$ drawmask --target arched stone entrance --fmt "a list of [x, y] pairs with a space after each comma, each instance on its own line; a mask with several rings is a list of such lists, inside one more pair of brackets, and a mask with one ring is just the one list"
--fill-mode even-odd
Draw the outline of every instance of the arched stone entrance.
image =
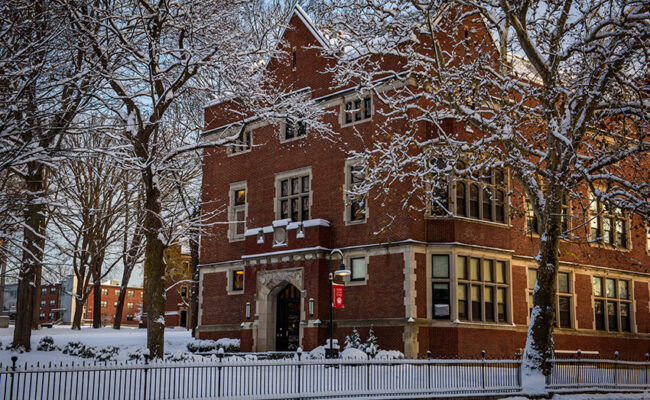
[[299, 347], [300, 331], [300, 293], [295, 286], [289, 284], [278, 293], [276, 301], [276, 334], [275, 347], [276, 351], [294, 351]]
[[[300, 347], [303, 335], [301, 321], [305, 320], [304, 309], [304, 297], [302, 293], [304, 289], [303, 276], [303, 268], [293, 268], [291, 269], [259, 271], [257, 274], [257, 295], [256, 310], [258, 319], [254, 332], [254, 347], [255, 351], [272, 351], [276, 350], [276, 336], [278, 332], [278, 297], [288, 286], [292, 286], [296, 289], [294, 295], [298, 299], [292, 299], [293, 304], [298, 306], [298, 338], [297, 342]], [[295, 343], [295, 339], [292, 339], [292, 343]], [[282, 307], [287, 307], [283, 303]]]

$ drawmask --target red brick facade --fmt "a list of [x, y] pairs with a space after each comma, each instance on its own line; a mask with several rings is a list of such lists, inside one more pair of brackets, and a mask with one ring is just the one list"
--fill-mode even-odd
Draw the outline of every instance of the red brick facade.
[[[124, 300], [121, 325], [138, 325], [140, 316], [142, 314], [143, 294], [143, 287], [127, 287], [127, 293]], [[115, 281], [101, 283], [101, 300], [102, 304], [100, 312], [102, 316], [102, 325], [109, 325], [113, 323], [115, 315], [120, 288], [119, 282]], [[86, 303], [86, 309], [84, 310], [85, 320], [92, 321], [95, 310], [93, 310], [94, 298], [94, 289], [90, 294]]]
[[61, 283], [56, 284], [42, 285], [40, 299], [39, 320], [40, 323], [50, 323], [55, 322], [61, 318], [64, 310], [61, 309]]
[[[329, 307], [328, 278], [330, 249], [341, 248], [348, 268], [352, 258], [366, 258], [366, 279], [345, 282], [345, 309], [334, 311], [334, 335], [341, 342], [356, 327], [364, 339], [372, 326], [381, 348], [402, 350], [410, 357], [424, 357], [428, 349], [436, 356], [477, 357], [483, 349], [492, 357], [511, 357], [524, 346], [528, 322], [529, 302], [528, 271], [537, 267], [533, 257], [537, 252], [538, 238], [526, 233], [526, 219], [508, 209], [505, 223], [479, 221], [466, 218], [437, 218], [402, 209], [401, 194], [408, 190], [408, 183], [394, 184], [388, 197], [369, 195], [365, 223], [347, 222], [344, 188], [350, 151], [362, 149], [357, 131], [370, 140], [377, 125], [384, 122], [378, 111], [381, 103], [373, 99], [374, 112], [368, 121], [341, 127], [341, 107], [354, 92], [344, 92], [329, 99], [333, 113], [325, 117], [341, 137], [336, 143], [310, 135], [288, 142], [281, 141], [282, 127], [263, 125], [253, 129], [253, 147], [249, 151], [233, 155], [224, 148], [209, 148], [204, 151], [203, 200], [205, 212], [228, 206], [232, 222], [233, 189], [245, 188], [245, 236], [233, 238], [234, 223], [211, 225], [201, 238], [201, 265], [199, 331], [200, 338], [240, 337], [243, 351], [275, 350], [279, 331], [278, 292], [291, 283], [299, 290], [299, 343], [306, 351], [324, 343], [328, 335]], [[620, 250], [576, 242], [562, 242], [560, 272], [568, 273], [569, 326], [555, 329], [555, 349], [562, 351], [593, 351], [602, 356], [611, 356], [616, 349], [622, 358], [639, 358], [650, 349], [650, 335], [648, 255], [644, 221], [632, 218], [629, 250]], [[330, 76], [320, 72], [328, 62], [313, 47], [319, 44], [307, 19], [297, 10], [284, 37], [296, 50], [296, 68], [276, 60], [268, 65], [280, 79], [296, 88], [311, 87], [314, 99], [329, 94]], [[479, 322], [460, 317], [459, 256], [506, 266], [503, 285], [466, 285], [480, 287], [481, 296], [504, 289], [503, 320], [490, 322], [485, 315]], [[596, 330], [593, 277], [627, 282], [630, 297], [622, 301], [630, 309], [630, 329]], [[303, 225], [272, 226], [279, 218], [279, 181], [292, 170], [309, 177], [310, 217]], [[435, 283], [449, 284], [449, 316], [434, 319], [433, 292]], [[210, 135], [232, 120], [222, 114], [223, 107], [217, 105], [206, 108], [206, 133]], [[436, 279], [432, 273], [433, 255], [448, 255], [448, 278]], [[461, 124], [444, 121], [445, 125], [463, 135], [467, 134]], [[476, 313], [502, 309], [483, 301]], [[423, 137], [431, 136], [433, 127], [420, 126], [415, 130]], [[286, 241], [273, 242], [275, 233], [286, 230]], [[237, 284], [236, 271], [243, 271], [243, 287]], [[521, 204], [522, 199], [512, 196], [509, 202]], [[335, 254], [333, 263], [336, 268], [341, 260]], [[573, 204], [576, 209], [587, 205]]]

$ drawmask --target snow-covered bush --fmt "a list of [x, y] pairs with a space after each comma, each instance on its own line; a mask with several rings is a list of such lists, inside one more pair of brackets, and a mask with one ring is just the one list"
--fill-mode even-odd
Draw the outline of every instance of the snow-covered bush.
[[142, 349], [137, 347], [134, 351], [127, 353], [128, 360], [131, 361], [139, 361], [144, 360], [144, 353]]
[[77, 341], [78, 342], [69, 342], [63, 349], [63, 354], [67, 354], [73, 356], [77, 356], [83, 358], [95, 358], [96, 353], [97, 349], [91, 346], [87, 346], [82, 343]]
[[359, 346], [359, 349], [365, 353], [372, 355], [376, 355], [379, 350], [379, 346], [377, 341], [377, 337], [376, 337], [372, 328], [370, 328], [369, 332], [368, 337], [364, 343]]
[[165, 356], [165, 360], [168, 361], [180, 361], [193, 360], [194, 356], [191, 354], [180, 351], [177, 351], [173, 353], [166, 353]]
[[215, 352], [219, 350], [217, 349], [223, 348], [225, 352], [238, 352], [240, 349], [240, 339], [224, 338], [215, 340], [194, 340], [187, 344], [187, 348], [190, 352], [194, 353], [199, 352]]
[[376, 353], [375, 358], [376, 359], [404, 359], [405, 357], [403, 353], [399, 351], [395, 350], [381, 350]]
[[352, 332], [352, 335], [348, 336], [346, 336], [344, 347], [346, 349], [359, 349], [359, 348], [361, 344], [361, 340], [359, 332], [358, 332], [355, 327]]
[[340, 358], [344, 359], [359, 360], [364, 360], [368, 358], [366, 354], [362, 351], [357, 348], [347, 348], [340, 353]]
[[52, 351], [59, 350], [59, 348], [58, 347], [54, 345], [54, 339], [50, 336], [44, 336], [39, 342], [37, 349], [39, 351]]
[[119, 351], [119, 347], [115, 346], [108, 346], [97, 350], [95, 358], [99, 361], [115, 361], [116, 359], [116, 355], [117, 355]]
[[308, 360], [310, 359], [314, 360], [323, 359], [325, 358], [325, 346], [318, 346], [309, 352], [305, 353], [303, 353], [303, 358]]

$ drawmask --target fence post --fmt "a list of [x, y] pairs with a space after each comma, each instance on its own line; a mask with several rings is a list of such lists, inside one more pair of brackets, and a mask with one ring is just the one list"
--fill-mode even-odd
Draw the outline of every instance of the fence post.
[[618, 359], [619, 353], [620, 352], [616, 351], [614, 353], [614, 383], [615, 387], [618, 387], [617, 377], [618, 373]]
[[430, 391], [432, 387], [431, 382], [431, 351], [429, 350], [428, 349], [426, 353], [427, 355], [427, 361], [428, 359], [427, 367], [428, 387], [428, 388]]
[[[370, 363], [367, 363], [367, 369], [366, 367], [367, 372], [366, 376], [367, 390], [368, 392], [370, 389]], [[370, 347], [372, 346], [370, 346], [366, 348], [366, 353], [369, 361], [371, 358], [371, 354], [372, 350]]]
[[481, 352], [481, 361], [482, 359], [481, 366], [481, 376], [482, 388], [485, 389], [485, 356], [486, 352], [487, 351], [483, 350]]
[[149, 355], [145, 353], [144, 358], [145, 362], [144, 375], [144, 394], [143, 399], [146, 400], [147, 398], [148, 377], [148, 369]]
[[12, 364], [10, 376], [11, 380], [10, 391], [10, 395], [9, 400], [12, 400], [13, 398], [14, 377], [15, 370], [16, 368], [16, 364], [18, 357], [14, 355], [14, 356], [11, 357]]
[[223, 347], [222, 347], [218, 349], [217, 355], [219, 359], [218, 372], [218, 379], [217, 383], [218, 389], [218, 397], [221, 397], [221, 378], [222, 366], [221, 364], [225, 353]]
[[576, 384], [579, 384], [580, 370], [581, 353], [581, 349], [578, 349], [577, 352], [576, 374]]
[[518, 365], [517, 380], [517, 385], [520, 389], [522, 386], [522, 354], [518, 349], [515, 354], [515, 357], [518, 362], [517, 367]]
[[649, 366], [648, 362], [650, 357], [650, 353], [645, 353], [644, 357], [645, 357], [646, 362], [645, 367], [645, 383], [647, 386], [649, 382], [648, 373], [648, 366]]
[[301, 347], [298, 347], [296, 351], [297, 352], [298, 360], [297, 368], [298, 368], [297, 374], [298, 376], [298, 388], [297, 393], [300, 394], [301, 392], [301, 361], [302, 351], [303, 351]]

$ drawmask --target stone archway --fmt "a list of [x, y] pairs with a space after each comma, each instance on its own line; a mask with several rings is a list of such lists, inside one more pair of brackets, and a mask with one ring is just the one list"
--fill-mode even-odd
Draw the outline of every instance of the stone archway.
[[[294, 268], [290, 269], [259, 271], [257, 274], [257, 292], [256, 309], [258, 319], [256, 333], [254, 339], [254, 345], [255, 351], [275, 351], [276, 327], [277, 295], [282, 290], [289, 284], [293, 285], [301, 292], [300, 301], [300, 321], [305, 321], [304, 308], [304, 297], [301, 293], [304, 291], [303, 272], [303, 268]], [[300, 327], [299, 343], [303, 339], [302, 324]]]

